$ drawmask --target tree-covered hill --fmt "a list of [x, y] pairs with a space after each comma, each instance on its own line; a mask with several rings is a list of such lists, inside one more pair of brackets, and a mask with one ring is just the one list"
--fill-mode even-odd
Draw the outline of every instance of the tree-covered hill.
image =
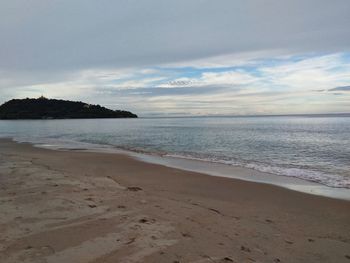
[[102, 118], [136, 118], [138, 116], [128, 111], [116, 110], [108, 109], [99, 105], [93, 105], [81, 102], [77, 102], [64, 100], [48, 99], [41, 97], [37, 99], [13, 99], [0, 106], [0, 119], [71, 119]]

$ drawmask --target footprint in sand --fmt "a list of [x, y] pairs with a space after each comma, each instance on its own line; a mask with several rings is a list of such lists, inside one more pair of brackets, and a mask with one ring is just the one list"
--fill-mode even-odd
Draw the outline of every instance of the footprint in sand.
[[224, 262], [234, 262], [234, 260], [233, 259], [229, 257], [226, 257], [221, 260]]
[[241, 250], [245, 252], [251, 252], [251, 251], [248, 247], [242, 246], [241, 245]]
[[142, 189], [142, 188], [134, 186], [130, 186], [132, 187], [127, 187], [127, 190], [130, 191], [136, 192], [137, 191], [141, 191]]
[[182, 236], [188, 238], [192, 238], [192, 235], [189, 233], [182, 233]]

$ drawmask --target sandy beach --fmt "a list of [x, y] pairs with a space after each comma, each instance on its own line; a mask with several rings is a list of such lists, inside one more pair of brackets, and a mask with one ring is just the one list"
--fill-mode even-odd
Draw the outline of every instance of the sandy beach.
[[58, 151], [36, 148], [28, 144], [19, 144], [9, 140], [1, 139], [0, 147], [0, 263], [33, 262], [59, 263], [64, 262], [124, 262], [291, 262], [350, 262], [350, 202], [305, 194], [270, 185], [205, 175], [142, 162], [121, 154], [95, 153], [72, 151]]

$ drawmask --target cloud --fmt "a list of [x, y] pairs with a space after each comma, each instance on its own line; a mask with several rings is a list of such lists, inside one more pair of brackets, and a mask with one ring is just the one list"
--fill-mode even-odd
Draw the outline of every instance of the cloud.
[[229, 87], [246, 85], [254, 82], [257, 79], [249, 73], [242, 71], [224, 71], [222, 72], [203, 72], [200, 76], [191, 78], [187, 77], [183, 77], [172, 80], [166, 83], [161, 84], [158, 86], [164, 88], [185, 87], [206, 87], [210, 86], [223, 87]]
[[287, 54], [294, 52], [331, 52], [348, 49], [350, 40], [349, 27], [350, 19], [348, 12], [350, 5], [349, 0], [308, 0], [280, 1], [276, 0], [256, 1], [238, 1], [224, 0], [219, 3], [208, 0], [192, 1], [182, 0], [170, 2], [161, 0], [139, 1], [115, 1], [55, 0], [48, 2], [37, 0], [29, 1], [5, 0], [0, 2], [0, 31], [2, 39], [0, 46], [0, 69], [23, 71], [33, 70], [72, 70], [107, 67], [138, 67], [196, 60], [233, 54], [282, 50]]
[[[350, 106], [347, 90], [337, 88], [348, 87], [350, 80], [350, 18], [349, 14], [350, 4], [348, 0], [305, 0], [282, 1], [276, 0], [254, 1], [240, 1], [182, 0], [174, 1], [152, 0], [147, 1], [75, 0], [29, 1], [5, 0], [0, 2], [0, 102], [15, 97], [37, 96], [44, 94], [49, 97], [84, 100], [95, 103], [133, 110], [142, 115], [183, 113], [188, 114], [207, 114], [213, 111], [223, 114], [313, 112], [327, 111], [334, 112], [343, 111]], [[342, 94], [342, 96], [332, 96], [332, 92]]]
[[326, 90], [335, 85], [339, 85], [340, 86], [350, 82], [350, 62], [344, 54], [339, 53], [328, 55], [289, 59], [276, 65], [264, 66], [259, 69], [265, 80], [265, 82], [284, 89], [291, 89], [295, 91], [299, 90], [303, 91], [308, 90]]
[[350, 86], [342, 86], [334, 88], [327, 90], [330, 91], [350, 91]]
[[[344, 92], [342, 96], [332, 96], [337, 92], [329, 91], [331, 86], [345, 87], [350, 80], [350, 63], [347, 52], [320, 56], [298, 56], [280, 57], [254, 61], [238, 66], [219, 68], [176, 68], [142, 68], [85, 70], [72, 74], [68, 74], [60, 81], [26, 85], [13, 88], [12, 96], [33, 97], [43, 94], [49, 97], [83, 100], [92, 103], [97, 103], [116, 108], [122, 108], [136, 112], [141, 116], [167, 115], [182, 112], [186, 114], [214, 114], [256, 114], [303, 113], [342, 112], [350, 106], [350, 100]], [[4, 93], [4, 98], [11, 97], [10, 92]]]

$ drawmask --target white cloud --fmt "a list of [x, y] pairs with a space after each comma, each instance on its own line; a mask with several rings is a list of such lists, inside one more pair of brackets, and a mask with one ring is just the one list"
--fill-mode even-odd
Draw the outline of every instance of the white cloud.
[[251, 65], [252, 66], [258, 64], [260, 59], [266, 59], [267, 57], [271, 57], [278, 58], [276, 57], [284, 58], [292, 56], [293, 52], [289, 50], [283, 49], [272, 49], [268, 50], [246, 51], [232, 53], [220, 54], [222, 55], [209, 56], [204, 58], [188, 60], [189, 59], [161, 65], [167, 67], [175, 67], [173, 68], [182, 67], [191, 67], [200, 69], [205, 68], [212, 68], [235, 67]]
[[148, 87], [154, 83], [155, 82], [161, 81], [165, 79], [164, 77], [153, 77], [149, 78], [145, 77], [147, 78], [132, 80], [126, 80], [115, 84], [109, 85], [110, 88], [123, 89], [140, 88], [144, 87]]
[[281, 65], [278, 65], [260, 68], [259, 71], [263, 74], [262, 78], [265, 82], [284, 89], [299, 91], [322, 89], [329, 89], [333, 87], [345, 85], [350, 83], [350, 61], [343, 61], [343, 57], [342, 54], [333, 54], [319, 57], [306, 58], [300, 61], [294, 62], [287, 61]]
[[186, 77], [177, 78], [169, 82], [158, 85], [158, 87], [166, 88], [183, 87], [204, 87], [208, 86], [227, 87], [240, 86], [250, 84], [258, 80], [257, 78], [250, 74], [246, 72], [242, 71], [225, 71], [223, 72], [206, 72], [202, 73], [199, 77], [194, 78], [190, 78]]
[[[13, 97], [36, 97], [42, 94], [48, 97], [81, 100], [91, 103], [96, 103], [116, 108], [121, 108], [134, 111], [141, 116], [175, 114], [179, 115], [198, 114], [271, 114], [306, 113], [343, 112], [350, 107], [350, 94], [343, 91], [332, 92], [328, 90], [336, 87], [347, 86], [350, 82], [350, 62], [347, 54], [338, 53], [330, 55], [307, 57], [280, 57], [254, 61], [249, 61], [247, 65], [243, 64], [239, 67], [231, 68], [194, 69], [174, 68], [160, 68], [155, 69], [143, 68], [109, 69], [92, 69], [79, 71], [64, 75], [61, 81], [46, 82], [23, 85], [23, 80], [11, 79], [12, 75], [2, 80], [3, 86], [7, 83], [18, 84], [10, 89], [3, 89], [3, 100]], [[326, 90], [321, 93], [317, 90]]]
[[258, 79], [252, 75], [242, 71], [229, 71], [227, 72], [222, 72], [218, 73], [210, 72], [203, 73], [201, 80], [203, 84], [212, 85], [246, 85], [254, 82]]

